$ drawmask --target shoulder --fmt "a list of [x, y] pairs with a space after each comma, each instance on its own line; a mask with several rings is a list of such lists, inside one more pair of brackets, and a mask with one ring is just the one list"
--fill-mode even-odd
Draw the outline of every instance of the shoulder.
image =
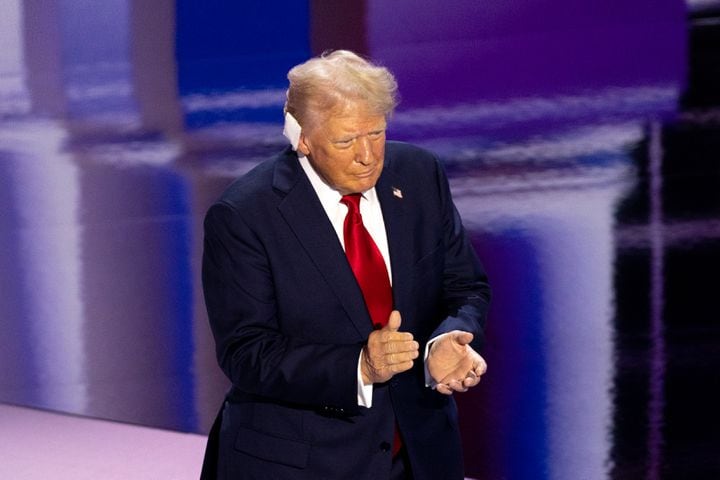
[[436, 163], [437, 159], [436, 155], [430, 151], [418, 146], [404, 142], [392, 141], [386, 141], [386, 157], [394, 161], [413, 161], [426, 164], [429, 163]]
[[396, 176], [406, 179], [415, 179], [444, 178], [444, 170], [440, 161], [435, 153], [421, 147], [403, 142], [389, 141], [386, 143], [385, 162], [385, 167]]
[[[260, 225], [272, 218], [278, 211], [278, 206], [284, 199], [286, 192], [281, 191], [274, 187], [278, 173], [288, 170], [293, 170], [292, 165], [297, 164], [297, 158], [292, 150], [287, 150], [279, 154], [263, 161], [232, 182], [210, 206], [205, 215], [205, 226], [221, 223], [232, 223], [241, 222], [248, 225]], [[291, 172], [287, 177], [293, 177]]]
[[276, 204], [280, 199], [279, 193], [272, 187], [278, 170], [286, 170], [290, 164], [297, 163], [297, 158], [291, 150], [287, 149], [281, 153], [263, 161], [232, 182], [218, 198], [216, 204], [224, 204], [234, 209], [240, 210], [245, 209], [255, 209], [264, 204]]
[[275, 159], [269, 159], [258, 164], [249, 171], [236, 179], [227, 187], [217, 200], [217, 203], [227, 204], [230, 206], [238, 207], [253, 199], [257, 199], [262, 192], [270, 189], [273, 166]]

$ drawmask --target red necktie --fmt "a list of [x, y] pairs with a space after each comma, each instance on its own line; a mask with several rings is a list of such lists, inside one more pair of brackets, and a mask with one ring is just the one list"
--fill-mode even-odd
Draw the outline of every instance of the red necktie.
[[[386, 325], [393, 306], [392, 297], [392, 291], [386, 266], [383, 258], [376, 244], [363, 224], [359, 208], [361, 194], [350, 194], [342, 197], [341, 202], [349, 208], [344, 223], [344, 234], [345, 252], [353, 272], [360, 287], [374, 327], [378, 329]], [[393, 456], [397, 454], [403, 444], [396, 426], [394, 436], [392, 452]]]
[[392, 309], [392, 291], [386, 266], [383, 257], [374, 241], [363, 224], [359, 208], [361, 194], [350, 194], [342, 197], [341, 202], [349, 208], [344, 223], [344, 235], [345, 251], [352, 270], [360, 287], [373, 324], [375, 328], [380, 328], [386, 325]]

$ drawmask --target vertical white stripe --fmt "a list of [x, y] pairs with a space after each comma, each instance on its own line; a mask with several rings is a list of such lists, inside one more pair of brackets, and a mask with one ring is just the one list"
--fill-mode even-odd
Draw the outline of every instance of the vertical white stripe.
[[81, 231], [78, 207], [80, 203], [78, 169], [66, 155], [59, 153], [65, 140], [65, 132], [50, 122], [32, 122], [13, 131], [3, 130], [3, 137], [13, 134], [18, 160], [12, 163], [16, 195], [14, 206], [20, 218], [19, 236], [22, 250], [17, 261], [21, 263], [23, 294], [27, 308], [27, 322], [34, 344], [31, 352], [35, 368], [35, 378], [40, 394], [38, 400], [57, 409], [82, 412], [87, 404], [83, 328]]

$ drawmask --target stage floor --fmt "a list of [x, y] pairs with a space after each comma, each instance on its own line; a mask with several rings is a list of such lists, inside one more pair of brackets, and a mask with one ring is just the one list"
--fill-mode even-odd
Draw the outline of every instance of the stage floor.
[[56, 479], [89, 480], [145, 480], [195, 480], [199, 477], [206, 437], [198, 434], [189, 434], [56, 413], [0, 404], [0, 478], [22, 480]]

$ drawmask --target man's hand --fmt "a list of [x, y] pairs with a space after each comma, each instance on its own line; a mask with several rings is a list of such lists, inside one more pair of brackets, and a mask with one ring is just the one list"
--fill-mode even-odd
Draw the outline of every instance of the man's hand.
[[383, 383], [392, 378], [395, 374], [411, 369], [413, 365], [413, 360], [419, 356], [419, 346], [410, 332], [398, 332], [401, 322], [401, 316], [397, 310], [390, 313], [388, 324], [381, 329], [372, 332], [364, 349], [361, 370], [363, 381], [366, 385], [373, 383]]
[[454, 392], [464, 392], [478, 384], [487, 367], [485, 360], [469, 345], [473, 338], [472, 333], [455, 330], [441, 337], [432, 343], [426, 362], [429, 374], [437, 384], [436, 391], [449, 396]]

